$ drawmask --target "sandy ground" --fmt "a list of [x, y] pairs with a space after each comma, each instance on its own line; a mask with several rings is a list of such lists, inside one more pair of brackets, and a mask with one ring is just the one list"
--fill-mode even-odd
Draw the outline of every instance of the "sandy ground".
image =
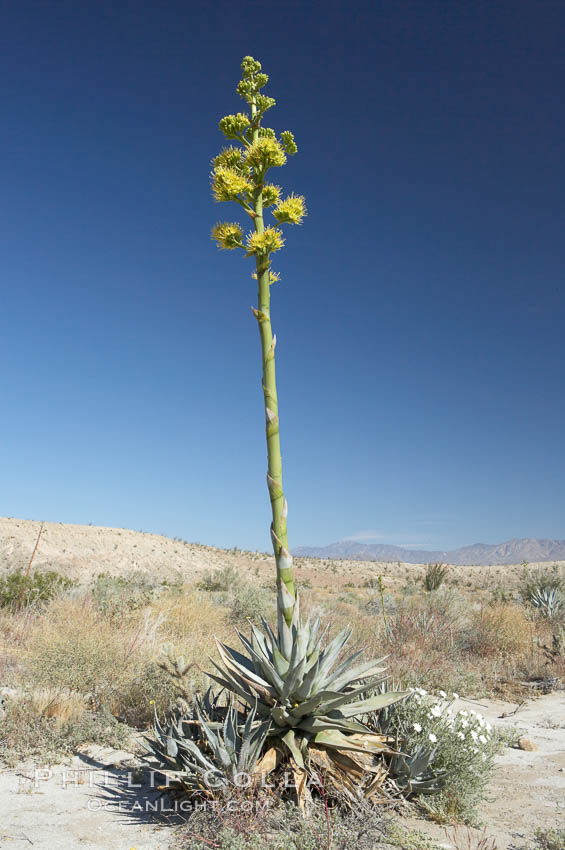
[[[71, 762], [46, 769], [39, 765], [28, 764], [0, 771], [0, 848], [33, 846], [39, 850], [74, 850], [79, 847], [89, 850], [169, 850], [173, 844], [180, 815], [169, 810], [170, 806], [147, 781], [140, 788], [135, 785], [140, 782], [132, 768], [136, 762], [130, 754], [91, 747], [86, 754], [74, 758]], [[455, 707], [475, 708], [493, 723], [517, 727], [539, 748], [532, 752], [508, 748], [498, 759], [497, 769], [490, 787], [490, 797], [481, 812], [489, 837], [496, 840], [497, 850], [510, 850], [532, 838], [536, 827], [565, 827], [565, 693], [557, 692], [528, 701], [514, 716], [500, 717], [514, 710], [516, 705], [488, 700], [478, 703], [461, 700]], [[404, 824], [427, 833], [443, 847], [456, 850], [451, 831], [422, 819], [412, 817], [401, 819]], [[467, 841], [467, 829], [460, 829], [458, 834]], [[481, 831], [471, 830], [478, 839]]]

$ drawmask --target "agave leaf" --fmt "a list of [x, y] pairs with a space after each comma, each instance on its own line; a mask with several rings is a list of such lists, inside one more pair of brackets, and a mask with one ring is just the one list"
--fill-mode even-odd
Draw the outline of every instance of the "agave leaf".
[[314, 713], [324, 704], [343, 696], [339, 692], [331, 691], [318, 691], [297, 706], [293, 706], [290, 710], [291, 715], [298, 718]]
[[331, 669], [337, 658], [344, 648], [351, 636], [351, 629], [347, 627], [336, 636], [320, 654], [319, 665], [319, 675], [313, 686], [313, 690], [320, 688], [325, 688], [326, 679]]
[[[210, 672], [207, 673], [207, 676], [230, 692], [236, 694], [247, 704], [251, 706], [255, 703], [256, 699], [250, 691], [242, 688], [233, 680], [228, 675], [225, 671], [218, 668], [227, 678], [224, 678]], [[259, 710], [263, 715], [268, 712], [266, 706], [259, 707]]]
[[251, 671], [245, 666], [238, 665], [238, 662], [232, 659], [226, 650], [227, 648], [218, 642], [218, 650], [221, 659], [232, 675], [240, 680], [244, 681], [249, 685], [250, 689], [255, 690], [266, 700], [269, 695], [273, 701], [278, 696], [276, 692], [269, 683], [256, 673]]
[[300, 662], [303, 658], [306, 663], [307, 659], [308, 635], [305, 628], [299, 625], [297, 628], [296, 633], [295, 641], [297, 648], [297, 658]]
[[364, 751], [363, 752], [350, 750], [346, 752], [341, 750], [331, 749], [329, 752], [329, 756], [341, 769], [361, 778], [366, 773], [380, 774], [383, 770], [386, 775], [386, 768], [381, 761], [375, 754]]
[[279, 693], [282, 689], [284, 683], [269, 658], [265, 658], [260, 647], [256, 650], [252, 644], [240, 633], [238, 633], [240, 639], [254, 661], [247, 660], [248, 665], [247, 669], [251, 668], [259, 678], [265, 677], [261, 680], [267, 685], [272, 684]]
[[301, 750], [296, 738], [294, 731], [290, 729], [282, 736], [282, 740], [286, 745], [295, 761], [299, 767], [304, 768], [304, 762]]
[[306, 801], [309, 797], [309, 791], [306, 780], [307, 780], [307, 772], [305, 768], [298, 765], [292, 767], [299, 808], [304, 815], [306, 807]]
[[284, 686], [280, 697], [282, 702], [285, 703], [298, 687], [299, 687], [303, 680], [304, 670], [307, 660], [304, 656], [295, 668], [291, 665], [284, 682]]
[[311, 626], [310, 631], [310, 636], [307, 651], [308, 656], [310, 656], [316, 646], [316, 640], [320, 626], [320, 619], [318, 616]]
[[174, 758], [178, 753], [178, 747], [176, 741], [172, 737], [168, 737], [166, 741], [166, 752], [169, 757]]
[[237, 746], [237, 721], [234, 709], [230, 706], [224, 721], [223, 732], [224, 741], [229, 749], [235, 753]]
[[336, 690], [340, 690], [344, 686], [364, 678], [373, 678], [386, 671], [386, 666], [381, 666], [382, 659], [367, 661], [350, 669], [351, 662], [363, 652], [361, 651], [351, 656], [327, 679], [326, 686], [330, 686]]
[[276, 646], [275, 646], [273, 650], [273, 664], [274, 668], [280, 677], [284, 677], [287, 672], [289, 668], [289, 662], [280, 652]]
[[313, 666], [309, 669], [310, 664], [310, 660], [306, 663], [304, 676], [301, 685], [295, 691], [296, 700], [300, 702], [311, 696], [313, 684], [317, 677], [319, 672], [319, 664], [317, 660], [317, 649], [312, 657], [316, 656]]
[[320, 651], [318, 646], [315, 646], [311, 652], [307, 652], [307, 663], [305, 671], [308, 672], [318, 663], [320, 655]]
[[248, 770], [253, 770], [269, 733], [272, 725], [270, 720], [262, 723], [253, 731], [251, 738], [250, 753], [248, 765]]
[[[362, 649], [357, 651], [343, 661], [331, 674], [327, 674], [324, 684], [324, 687], [329, 687], [333, 682], [341, 677], [343, 673], [350, 669], [352, 674], [354, 672], [354, 668], [352, 668], [353, 661], [363, 654], [364, 650]], [[347, 684], [351, 681], [355, 681], [349, 675], [343, 684]], [[339, 686], [334, 689], [338, 690]]]
[[370, 782], [364, 790], [364, 795], [366, 799], [370, 799], [381, 790], [384, 782], [387, 776], [387, 769], [383, 764], [378, 765], [378, 769]]
[[256, 764], [254, 771], [258, 776], [266, 776], [274, 771], [280, 761], [280, 751], [274, 747], [270, 747]]
[[[229, 655], [234, 663], [238, 665], [238, 667], [243, 668], [249, 673], [253, 675], [258, 675], [252, 660], [244, 654], [233, 648], [216, 640], [217, 645], [222, 648], [223, 652]], [[241, 640], [242, 635], [239, 635]]]
[[282, 605], [277, 604], [278, 632], [278, 644], [280, 652], [286, 659], [290, 659], [293, 644], [292, 637], [292, 633], [290, 628], [287, 624], [283, 612]]
[[264, 617], [261, 617], [261, 622], [266, 634], [268, 641], [271, 645], [270, 649], [272, 654], [278, 645], [276, 637], [272, 629]]
[[297, 727], [300, 730], [312, 734], [328, 729], [337, 729], [344, 732], [352, 732], [365, 733], [368, 731], [366, 726], [358, 721], [345, 719], [325, 717], [309, 717], [300, 722]]
[[315, 743], [341, 750], [349, 750], [363, 752], [376, 752], [389, 751], [387, 745], [382, 742], [381, 736], [370, 734], [357, 734], [346, 736], [338, 730], [327, 730], [317, 733], [314, 739]]
[[[362, 686], [354, 690], [344, 693], [338, 693], [334, 699], [324, 700], [324, 713], [328, 713], [342, 706], [354, 701], [356, 697], [361, 695], [375, 688], [375, 682], [365, 682]], [[396, 701], [396, 694], [380, 694], [378, 696], [384, 699], [382, 706], [383, 707], [392, 702]], [[389, 702], [385, 701], [388, 697]]]
[[387, 694], [380, 694], [363, 701], [344, 705], [339, 709], [341, 714], [345, 717], [351, 717], [360, 715], [379, 710], [400, 701], [408, 696], [408, 692], [398, 693], [391, 692]]
[[[300, 599], [299, 594], [296, 594], [296, 598], [291, 602], [294, 606], [293, 614], [291, 622], [291, 629], [295, 634], [300, 625]], [[290, 596], [283, 583], [281, 586], [283, 589], [283, 596]]]
[[225, 666], [228, 669], [223, 669], [214, 663], [214, 665], [228, 680], [233, 679], [242, 689], [247, 689], [250, 694], [255, 697], [259, 696], [263, 702], [269, 705], [273, 705], [277, 697], [276, 691], [255, 674], [244, 674], [237, 666], [235, 662], [229, 660], [229, 656], [220, 654]]
[[277, 706], [271, 710], [271, 716], [275, 723], [280, 727], [292, 725], [297, 725], [290, 723], [291, 717], [287, 710], [284, 706]]
[[158, 760], [162, 760], [171, 765], [174, 769], [177, 765], [176, 759], [167, 755], [166, 750], [150, 739], [146, 739], [143, 745], [147, 751], [152, 753]]
[[251, 630], [252, 644], [255, 651], [261, 652], [266, 660], [269, 660], [270, 654], [267, 644], [266, 639], [262, 632], [253, 624], [251, 624]]

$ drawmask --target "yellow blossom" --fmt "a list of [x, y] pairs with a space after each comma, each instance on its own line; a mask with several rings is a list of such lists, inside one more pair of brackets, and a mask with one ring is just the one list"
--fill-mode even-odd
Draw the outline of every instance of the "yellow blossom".
[[218, 166], [212, 174], [213, 179], [212, 186], [213, 195], [216, 201], [224, 201], [237, 200], [238, 196], [248, 193], [252, 190], [252, 186], [246, 178], [233, 169], [223, 166]]
[[286, 160], [286, 156], [279, 142], [275, 139], [267, 136], [260, 138], [252, 145], [248, 148], [245, 162], [256, 170], [263, 171], [272, 166], [281, 166], [285, 164]]
[[240, 226], [236, 223], [222, 222], [224, 223], [217, 223], [212, 230], [211, 237], [217, 242], [219, 249], [231, 250], [242, 246], [242, 242], [243, 232]]
[[301, 224], [304, 217], [307, 214], [304, 197], [292, 194], [283, 201], [279, 201], [273, 211], [273, 215], [279, 223]]
[[272, 205], [279, 202], [280, 199], [281, 189], [280, 187], [269, 183], [263, 185], [262, 193], [263, 205], [264, 208]]
[[247, 244], [248, 256], [256, 253], [261, 254], [267, 254], [279, 250], [284, 244], [284, 239], [282, 233], [278, 228], [268, 227], [261, 233], [254, 232], [248, 235], [247, 240]]

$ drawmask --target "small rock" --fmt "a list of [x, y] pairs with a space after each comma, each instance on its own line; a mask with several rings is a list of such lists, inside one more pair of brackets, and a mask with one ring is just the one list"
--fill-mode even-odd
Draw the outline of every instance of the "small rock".
[[518, 739], [518, 748], [522, 750], [531, 752], [536, 751], [539, 749], [537, 745], [529, 739], [523, 736]]

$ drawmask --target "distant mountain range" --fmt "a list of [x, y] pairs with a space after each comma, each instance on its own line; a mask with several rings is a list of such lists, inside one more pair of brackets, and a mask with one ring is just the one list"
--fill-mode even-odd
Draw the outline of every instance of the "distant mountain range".
[[320, 558], [385, 562], [396, 561], [407, 563], [426, 563], [438, 561], [455, 565], [494, 565], [516, 564], [526, 561], [531, 563], [549, 561], [565, 560], [565, 540], [523, 538], [492, 545], [479, 543], [448, 551], [435, 551], [410, 549], [392, 545], [374, 544], [366, 544], [350, 540], [344, 540], [321, 547], [299, 547], [292, 551], [295, 556]]

